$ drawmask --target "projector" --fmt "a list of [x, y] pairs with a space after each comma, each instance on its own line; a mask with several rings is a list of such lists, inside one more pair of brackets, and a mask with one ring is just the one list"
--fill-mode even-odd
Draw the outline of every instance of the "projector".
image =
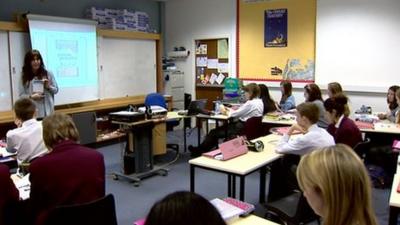
[[164, 108], [160, 106], [152, 106], [149, 108], [148, 109], [146, 113], [146, 107], [139, 107], [138, 112], [144, 113], [150, 116], [152, 117], [150, 118], [159, 118], [164, 117], [166, 116], [168, 111]]

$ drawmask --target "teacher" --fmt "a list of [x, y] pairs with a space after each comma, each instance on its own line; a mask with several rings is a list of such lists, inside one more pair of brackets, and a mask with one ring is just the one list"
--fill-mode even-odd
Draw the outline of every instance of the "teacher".
[[54, 95], [59, 91], [58, 86], [53, 74], [49, 71], [45, 69], [42, 57], [38, 50], [32, 50], [27, 52], [24, 59], [24, 63], [22, 71], [22, 79], [20, 91], [20, 97], [24, 97], [31, 98], [35, 102], [37, 110], [37, 118], [42, 118], [51, 114], [54, 110]]

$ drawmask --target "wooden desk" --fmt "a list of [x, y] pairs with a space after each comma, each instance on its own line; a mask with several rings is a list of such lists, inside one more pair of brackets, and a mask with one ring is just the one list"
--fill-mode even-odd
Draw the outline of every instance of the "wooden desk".
[[250, 215], [246, 217], [240, 217], [236, 219], [232, 220], [227, 223], [229, 225], [278, 225], [277, 223], [270, 221], [254, 215]]
[[254, 152], [250, 151], [246, 154], [226, 161], [221, 161], [203, 156], [190, 160], [189, 159], [190, 169], [190, 187], [191, 193], [195, 191], [195, 167], [224, 173], [228, 175], [228, 196], [236, 198], [235, 176], [239, 176], [240, 180], [240, 200], [244, 200], [245, 186], [245, 177], [255, 171], [260, 170], [260, 180], [259, 201], [260, 203], [265, 202], [265, 187], [266, 165], [283, 156], [281, 154], [275, 153], [275, 147], [276, 143], [282, 136], [271, 134], [254, 140], [261, 140], [264, 145], [264, 151], [260, 152]]
[[397, 193], [397, 187], [399, 183], [400, 179], [400, 174], [395, 174], [393, 181], [390, 197], [389, 204], [390, 208], [389, 219], [389, 225], [396, 225], [399, 212], [400, 212], [400, 193]]

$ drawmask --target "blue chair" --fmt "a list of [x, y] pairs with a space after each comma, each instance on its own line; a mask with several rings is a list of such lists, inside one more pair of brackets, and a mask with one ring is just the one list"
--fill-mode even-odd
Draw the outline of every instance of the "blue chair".
[[[155, 106], [159, 106], [164, 108], [167, 109], [167, 105], [164, 96], [158, 93], [151, 93], [147, 95], [144, 102], [146, 107]], [[166, 122], [167, 128], [168, 131], [173, 130], [173, 127], [178, 126], [180, 122], [178, 121], [180, 120], [171, 120]], [[177, 144], [167, 144], [167, 147], [170, 148], [175, 149], [173, 150], [179, 151], [179, 145]]]

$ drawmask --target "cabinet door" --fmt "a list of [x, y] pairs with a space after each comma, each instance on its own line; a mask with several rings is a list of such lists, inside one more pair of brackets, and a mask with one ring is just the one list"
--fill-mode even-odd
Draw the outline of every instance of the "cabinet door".
[[11, 76], [12, 88], [13, 100], [14, 102], [19, 99], [19, 87], [21, 80], [22, 73], [22, 69], [24, 62], [24, 57], [26, 53], [30, 48], [29, 37], [28, 33], [20, 32], [9, 32], [10, 54]]
[[1, 81], [0, 84], [0, 111], [8, 111], [12, 110], [12, 102], [10, 80], [10, 73], [9, 60], [8, 53], [9, 55], [8, 36], [8, 32], [0, 31], [0, 56], [1, 54], [2, 58], [0, 61], [0, 77]]

